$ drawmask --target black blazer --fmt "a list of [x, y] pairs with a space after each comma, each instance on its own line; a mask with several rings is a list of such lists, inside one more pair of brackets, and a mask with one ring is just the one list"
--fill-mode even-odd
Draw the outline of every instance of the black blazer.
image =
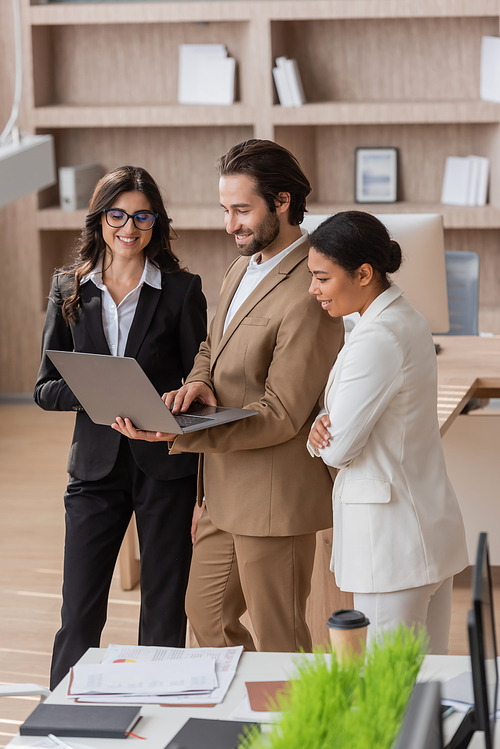
[[[47, 349], [110, 354], [102, 322], [101, 292], [91, 280], [81, 286], [81, 305], [76, 322], [67, 325], [62, 316], [62, 302], [70, 293], [73, 281], [72, 277], [55, 275], [52, 283], [42, 341], [42, 358], [34, 393], [35, 402], [45, 410], [77, 411], [74, 433], [67, 469], [71, 475], [83, 480], [97, 480], [107, 475], [113, 468], [119, 448], [120, 434], [110, 427], [94, 424], [82, 408], [75, 396], [45, 353]], [[143, 285], [125, 349], [125, 356], [136, 358], [160, 394], [178, 388], [189, 373], [200, 344], [206, 338], [206, 301], [201, 289], [201, 277], [185, 272], [171, 274], [162, 273], [162, 289]], [[151, 443], [131, 440], [130, 445], [134, 459], [143, 472], [156, 479], [177, 479], [197, 472], [198, 455], [186, 454], [168, 456], [168, 443]]]

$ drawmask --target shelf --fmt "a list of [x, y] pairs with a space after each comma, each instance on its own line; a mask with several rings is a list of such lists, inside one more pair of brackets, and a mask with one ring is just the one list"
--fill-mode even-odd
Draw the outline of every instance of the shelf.
[[[172, 219], [174, 230], [224, 230], [223, 210], [217, 205], [213, 206], [190, 206], [178, 205], [167, 205], [168, 214]], [[37, 215], [37, 228], [41, 230], [79, 230], [84, 226], [87, 210], [71, 211], [64, 211], [57, 207], [38, 210]]]
[[281, 0], [224, 0], [217, 2], [195, 2], [166, 2], [50, 4], [32, 5], [29, 9], [29, 22], [34, 25], [97, 24], [108, 24], [186, 22], [194, 21], [201, 22], [248, 20], [256, 16], [264, 20], [337, 19], [424, 18], [497, 16], [499, 12], [497, 0], [447, 0], [397, 0], [307, 0], [289, 0], [285, 2]]
[[125, 105], [103, 106], [54, 106], [38, 107], [33, 110], [34, 124], [35, 128], [124, 127], [194, 127], [244, 125], [252, 125], [254, 110], [242, 104], [237, 103], [229, 106], [167, 105], [155, 105], [133, 106]]
[[[318, 126], [376, 124], [443, 124], [448, 123], [497, 124], [500, 119], [500, 104], [480, 101], [458, 101], [454, 102], [349, 102], [307, 104], [301, 107], [283, 107], [276, 105], [267, 109], [269, 121], [278, 126]], [[110, 106], [69, 106], [65, 105], [41, 107], [34, 109], [34, 124], [38, 128], [111, 127], [182, 127], [252, 125], [266, 114], [265, 108], [257, 108], [237, 103], [230, 106], [149, 105], [139, 106], [118, 105]]]
[[[439, 213], [443, 215], [444, 227], [450, 229], [500, 229], [500, 208], [489, 205], [482, 207], [457, 207], [434, 203], [430, 204], [402, 202], [391, 204], [358, 204], [354, 203], [332, 204], [308, 204], [308, 214], [330, 214], [348, 210], [359, 210], [377, 214], [400, 213]], [[170, 204], [167, 208], [175, 229], [190, 230], [224, 230], [223, 212], [220, 207], [211, 205], [191, 206]], [[41, 230], [79, 230], [84, 226], [86, 210], [70, 212], [54, 207], [37, 211], [37, 227]]]
[[279, 0], [265, 1], [260, 3], [263, 13], [273, 20], [302, 19], [358, 19], [362, 20], [392, 18], [410, 19], [415, 18], [464, 17], [497, 16], [499, 12], [497, 0], [441, 0], [396, 0], [330, 0], [289, 0], [283, 3]]
[[[167, 23], [243, 21], [250, 20], [253, 14], [253, 2], [249, 3], [242, 0], [221, 0], [217, 2], [194, 2], [109, 2], [91, 3], [81, 2], [77, 3], [32, 5], [29, 9], [29, 23], [34, 26], [47, 26], [84, 24], [89, 25], [146, 24]], [[255, 4], [265, 5], [265, 2], [256, 2]]]
[[272, 120], [274, 125], [346, 125], [369, 124], [433, 124], [456, 123], [498, 123], [500, 116], [500, 104], [482, 101], [415, 101], [366, 102], [331, 102], [306, 104], [301, 107], [282, 107], [276, 104], [272, 109]]
[[37, 211], [37, 228], [43, 230], [79, 230], [84, 227], [87, 210], [71, 211], [64, 211], [59, 208], [48, 208]]
[[413, 203], [401, 201], [396, 203], [386, 204], [359, 204], [355, 203], [335, 204], [308, 204], [307, 209], [310, 214], [330, 214], [348, 210], [358, 210], [376, 214], [405, 213], [436, 213], [443, 214], [444, 229], [500, 229], [500, 207], [489, 205], [482, 207], [468, 207], [444, 205], [440, 203]]

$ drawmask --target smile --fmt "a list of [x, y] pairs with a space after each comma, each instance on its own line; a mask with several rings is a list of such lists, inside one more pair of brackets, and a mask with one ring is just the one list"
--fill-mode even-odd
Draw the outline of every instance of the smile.
[[137, 237], [126, 237], [118, 236], [117, 238], [121, 241], [125, 243], [129, 243], [129, 244], [136, 241], [137, 239]]

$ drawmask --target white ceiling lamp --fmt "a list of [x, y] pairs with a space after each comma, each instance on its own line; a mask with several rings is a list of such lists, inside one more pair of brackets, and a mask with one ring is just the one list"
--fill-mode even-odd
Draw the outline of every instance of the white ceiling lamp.
[[17, 124], [22, 88], [22, 57], [20, 12], [18, 0], [12, 0], [14, 23], [15, 61], [15, 76], [14, 101], [9, 119], [0, 136], [0, 208], [30, 193], [50, 186], [56, 183], [56, 174], [53, 137], [49, 135], [32, 135], [21, 133]]

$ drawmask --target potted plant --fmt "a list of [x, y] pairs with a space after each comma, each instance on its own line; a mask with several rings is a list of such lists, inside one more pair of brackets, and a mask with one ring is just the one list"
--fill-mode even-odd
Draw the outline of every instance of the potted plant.
[[424, 630], [415, 635], [412, 629], [402, 626], [395, 630], [387, 633], [379, 643], [374, 643], [361, 657], [351, 654], [338, 660], [336, 656], [326, 657], [324, 651], [316, 651], [313, 661], [297, 659], [297, 676], [291, 680], [288, 694], [278, 697], [278, 706], [282, 713], [281, 719], [266, 734], [251, 730], [240, 744], [240, 749], [371, 749], [390, 749], [396, 739], [416, 678], [424, 659], [427, 643]]

